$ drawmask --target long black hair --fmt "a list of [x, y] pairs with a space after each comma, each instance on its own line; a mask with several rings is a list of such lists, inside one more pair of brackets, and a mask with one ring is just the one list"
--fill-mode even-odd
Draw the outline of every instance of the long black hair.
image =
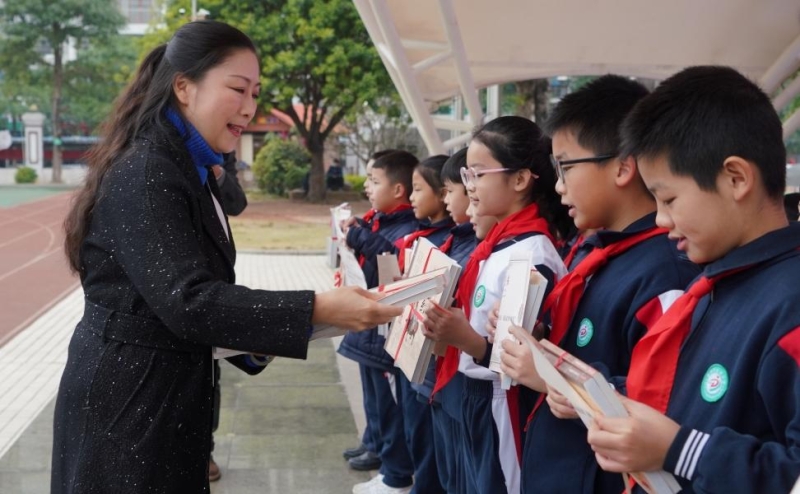
[[493, 156], [503, 167], [515, 170], [527, 169], [537, 176], [529, 192], [529, 200], [537, 204], [541, 215], [549, 222], [551, 233], [560, 238], [567, 238], [572, 227], [572, 221], [568, 214], [568, 210], [561, 204], [560, 197], [555, 191], [556, 175], [549, 159], [552, 151], [550, 138], [544, 135], [540, 128], [531, 120], [516, 116], [504, 116], [490, 121], [474, 132], [472, 138], [487, 147]]
[[165, 109], [176, 102], [172, 85], [177, 75], [181, 75], [194, 82], [200, 82], [209, 71], [223, 62], [235, 52], [243, 49], [256, 53], [256, 48], [250, 38], [236, 28], [217, 21], [198, 21], [182, 25], [168, 43], [153, 49], [142, 61], [134, 78], [115, 102], [114, 109], [101, 127], [101, 141], [88, 152], [88, 171], [83, 187], [77, 194], [64, 224], [66, 236], [65, 251], [71, 268], [75, 273], [80, 271], [80, 249], [89, 227], [100, 184], [116, 159], [123, 155], [134, 139], [143, 129], [165, 127], [163, 116]]

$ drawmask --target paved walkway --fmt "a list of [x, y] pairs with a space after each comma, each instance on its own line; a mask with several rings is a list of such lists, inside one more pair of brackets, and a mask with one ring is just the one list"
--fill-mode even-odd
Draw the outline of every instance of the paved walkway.
[[[212, 493], [240, 494], [256, 492], [271, 493], [349, 493], [353, 484], [370, 479], [370, 474], [350, 471], [341, 456], [341, 449], [355, 444], [363, 424], [357, 367], [353, 363], [336, 357], [334, 341], [319, 341], [312, 344], [307, 362], [277, 359], [261, 376], [249, 377], [225, 363], [222, 376], [222, 410], [220, 427], [216, 435], [215, 457], [223, 471], [223, 478], [212, 486]], [[0, 494], [35, 494], [48, 492], [52, 431], [53, 399], [65, 360], [67, 343], [82, 311], [82, 293], [76, 290], [58, 303], [7, 344], [0, 348], [0, 410]], [[304, 288], [323, 290], [330, 288], [332, 276], [323, 256], [242, 254], [236, 263], [239, 283], [255, 288], [278, 290]]]

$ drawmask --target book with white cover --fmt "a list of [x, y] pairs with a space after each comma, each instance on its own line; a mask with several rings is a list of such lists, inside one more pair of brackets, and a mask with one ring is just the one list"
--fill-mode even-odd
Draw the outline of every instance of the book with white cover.
[[433, 302], [443, 307], [450, 307], [453, 295], [461, 269], [460, 265], [441, 251], [427, 239], [423, 237], [417, 240], [409, 257], [406, 274], [411, 277], [434, 271], [445, 270], [447, 282], [442, 291], [405, 308], [404, 313], [393, 321], [384, 348], [395, 359], [395, 366], [401, 369], [411, 382], [420, 383], [424, 381], [424, 377], [431, 360], [435, 342], [425, 337], [419, 329], [425, 313]]
[[[610, 384], [601, 373], [584, 362], [547, 340], [535, 342], [530, 338], [527, 342], [533, 356], [534, 364], [538, 374], [549, 386], [565, 396], [586, 426], [590, 426], [593, 419], [596, 415], [612, 417], [624, 417], [628, 415], [627, 411]], [[651, 494], [675, 494], [682, 490], [674, 476], [667, 471], [634, 472], [630, 474], [644, 490]]]
[[511, 255], [506, 272], [506, 277], [501, 296], [498, 319], [490, 361], [489, 369], [501, 374], [501, 387], [508, 390], [512, 384], [512, 380], [506, 376], [502, 375], [501, 366], [502, 343], [506, 340], [517, 341], [509, 332], [510, 326], [518, 326], [528, 330], [532, 330], [540, 309], [548, 282], [546, 278], [533, 267], [530, 252], [520, 252]]
[[[443, 270], [433, 271], [408, 279], [404, 279], [388, 285], [381, 285], [370, 290], [374, 293], [379, 293], [383, 295], [377, 302], [398, 307], [403, 307], [425, 299], [441, 292], [447, 284], [447, 273]], [[340, 336], [346, 333], [349, 329], [336, 327], [332, 325], [325, 324], [321, 325], [314, 325], [310, 339], [312, 341], [319, 338]], [[222, 359], [249, 352], [217, 347], [213, 347], [212, 353], [215, 359]]]

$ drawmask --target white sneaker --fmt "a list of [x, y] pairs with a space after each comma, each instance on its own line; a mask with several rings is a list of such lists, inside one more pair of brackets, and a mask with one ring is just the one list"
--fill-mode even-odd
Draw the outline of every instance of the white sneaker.
[[378, 482], [380, 483], [375, 484], [368, 489], [364, 494], [409, 494], [411, 491], [411, 486], [401, 488], [397, 488], [386, 485], [383, 481]]
[[371, 492], [373, 487], [379, 484], [383, 484], [383, 474], [378, 474], [369, 481], [357, 484], [353, 487], [352, 494], [367, 494]]

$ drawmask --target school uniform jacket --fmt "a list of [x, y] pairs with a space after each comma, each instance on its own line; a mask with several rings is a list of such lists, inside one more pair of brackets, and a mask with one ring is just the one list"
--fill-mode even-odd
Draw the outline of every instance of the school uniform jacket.
[[[668, 307], [699, 272], [699, 268], [684, 257], [664, 234], [644, 241], [612, 259], [589, 280], [566, 334], [561, 343], [562, 348], [601, 371], [622, 393], [633, 346], [662, 313], [661, 307]], [[602, 493], [619, 494], [624, 488], [621, 475], [601, 471], [586, 440], [587, 430], [580, 420], [564, 420], [554, 417], [545, 400], [536, 412], [527, 429], [523, 458], [523, 492], [574, 493]], [[655, 212], [638, 220], [621, 232], [600, 231], [586, 240], [580, 250], [607, 246], [655, 226]], [[581, 258], [585, 254], [579, 251], [576, 257]], [[568, 470], [572, 475], [563, 475]]]
[[470, 255], [476, 248], [478, 241], [475, 235], [474, 228], [471, 223], [467, 222], [454, 226], [449, 233], [453, 235], [453, 239], [450, 248], [446, 254], [456, 261], [464, 270]]
[[[119, 157], [102, 181], [89, 230], [81, 249], [81, 280], [86, 299], [85, 313], [72, 338], [56, 403], [51, 493], [142, 493], [209, 492], [207, 473], [211, 434], [213, 387], [211, 346], [296, 358], [306, 358], [314, 299], [314, 291], [268, 292], [234, 285], [235, 248], [227, 236], [210, 197], [178, 133], [151, 131], [134, 140], [128, 152]], [[207, 184], [217, 194], [216, 184], [212, 177]]]
[[681, 349], [673, 388], [666, 414], [682, 426], [668, 453], [664, 469], [674, 473], [684, 488], [683, 493], [787, 493], [800, 475], [800, 252], [800, 224], [792, 223], [789, 227], [769, 233], [706, 266], [703, 275], [711, 276], [730, 269], [760, 263], [755, 267], [719, 280], [711, 293], [699, 301], [693, 315], [691, 330]]
[[[414, 216], [413, 210], [409, 208], [389, 214], [378, 212], [372, 221], [379, 221], [379, 228], [377, 232], [373, 232], [367, 227], [355, 227], [348, 230], [346, 241], [348, 246], [352, 248], [357, 257], [363, 256], [364, 261], [362, 268], [368, 288], [378, 286], [377, 256], [385, 252], [397, 253], [394, 242], [417, 229], [419, 223]], [[368, 366], [388, 371], [393, 368], [393, 359], [384, 349], [385, 339], [383, 335], [378, 334], [377, 327], [369, 330], [356, 333], [350, 331], [343, 339], [338, 350], [341, 355]]]

